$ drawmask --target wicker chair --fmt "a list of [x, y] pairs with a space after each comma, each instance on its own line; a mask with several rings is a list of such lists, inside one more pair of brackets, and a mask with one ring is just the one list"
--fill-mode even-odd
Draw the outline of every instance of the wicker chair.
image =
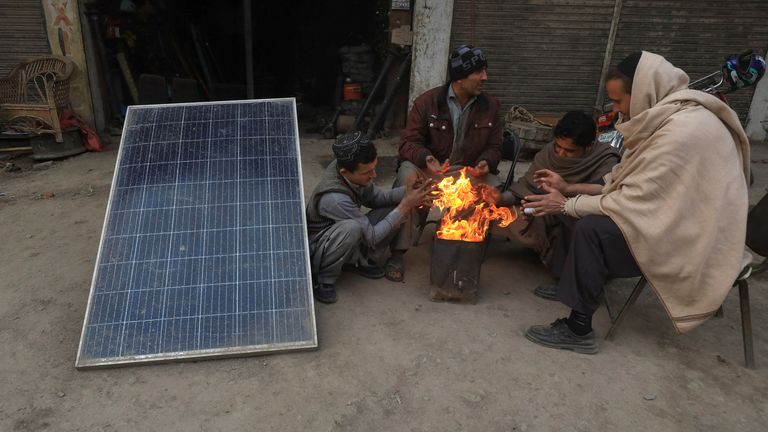
[[57, 142], [63, 142], [62, 132], [59, 121], [59, 112], [70, 107], [69, 91], [70, 83], [70, 78], [74, 70], [74, 63], [66, 57], [49, 55], [35, 58], [21, 63], [14, 68], [6, 78], [0, 79], [0, 122], [23, 131], [54, 134]]

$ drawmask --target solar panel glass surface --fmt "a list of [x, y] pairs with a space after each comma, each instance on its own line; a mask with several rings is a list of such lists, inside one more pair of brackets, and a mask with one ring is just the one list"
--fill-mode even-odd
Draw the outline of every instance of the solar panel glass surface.
[[84, 367], [233, 355], [317, 347], [311, 285], [295, 105], [293, 99], [130, 107], [127, 115], [79, 349], [76, 366]]

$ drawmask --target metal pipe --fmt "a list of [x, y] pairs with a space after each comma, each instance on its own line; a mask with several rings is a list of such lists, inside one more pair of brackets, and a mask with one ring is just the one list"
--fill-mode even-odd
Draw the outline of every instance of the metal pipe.
[[212, 100], [217, 96], [214, 93], [213, 86], [213, 82], [206, 58], [205, 57], [199, 37], [197, 30], [193, 23], [190, 23], [189, 27], [196, 53], [197, 53], [200, 64], [203, 74], [203, 76], [210, 91]]
[[354, 122], [351, 130], [355, 131], [359, 129], [365, 115], [369, 109], [374, 98], [384, 81], [385, 76], [389, 70], [394, 60], [395, 56], [393, 53], [390, 53], [387, 58], [375, 83], [364, 104]]
[[92, 109], [96, 131], [100, 134], [104, 134], [106, 130], [105, 107], [101, 85], [99, 85], [99, 76], [96, 50], [93, 32], [92, 24], [85, 11], [85, 6], [79, 8], [80, 16], [87, 67], [86, 66], [91, 95]]
[[647, 281], [644, 276], [641, 276], [627, 300], [620, 310], [616, 318], [609, 329], [604, 338], [606, 340], [610, 340], [618, 327], [623, 321], [629, 308], [633, 305], [647, 284]]
[[367, 136], [371, 138], [375, 137], [382, 125], [388, 111], [393, 101], [395, 94], [403, 80], [404, 75], [407, 73], [410, 67], [412, 57], [412, 53], [410, 51], [403, 61], [398, 71], [398, 73], [392, 86], [387, 93], [381, 109], [377, 114], [368, 131]]
[[748, 369], [754, 369], [755, 367], [753, 343], [750, 306], [749, 297], [748, 284], [746, 280], [739, 280], [737, 283], [739, 288], [739, 292], [742, 327], [742, 333], [744, 348], [745, 364]]
[[254, 83], [253, 50], [252, 23], [252, 0], [243, 0], [244, 29], [245, 47], [246, 72], [247, 99], [254, 99], [255, 95], [254, 88]]
[[616, 36], [620, 19], [621, 12], [623, 4], [623, 0], [615, 0], [614, 12], [613, 15], [607, 43], [602, 67], [600, 77], [594, 109], [602, 114], [602, 106], [604, 97], [603, 88], [605, 84], [605, 77], [611, 64], [614, 48]]

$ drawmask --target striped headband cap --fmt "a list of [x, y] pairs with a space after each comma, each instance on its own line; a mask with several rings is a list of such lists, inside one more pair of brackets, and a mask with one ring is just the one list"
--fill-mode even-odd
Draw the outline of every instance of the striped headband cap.
[[487, 60], [481, 49], [473, 47], [472, 45], [462, 45], [452, 51], [450, 55], [448, 65], [450, 80], [454, 81], [465, 78], [472, 73], [487, 67]]

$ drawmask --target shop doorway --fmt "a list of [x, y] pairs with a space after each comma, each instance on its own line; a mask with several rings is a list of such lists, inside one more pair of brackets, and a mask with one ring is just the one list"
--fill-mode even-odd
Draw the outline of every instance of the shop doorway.
[[[246, 73], [244, 0], [211, 2], [202, 0], [95, 0], [85, 5], [99, 65], [104, 106], [112, 111], [112, 118], [121, 118], [127, 106], [135, 104], [246, 99]], [[386, 54], [388, 1], [334, 0], [285, 0], [281, 1], [251, 1], [251, 23], [253, 54], [253, 91], [256, 98], [295, 97], [309, 117], [315, 114], [315, 109], [333, 109], [340, 97], [340, 81], [345, 78], [342, 68], [344, 46], [369, 51], [367, 70], [357, 71], [373, 81]]]

